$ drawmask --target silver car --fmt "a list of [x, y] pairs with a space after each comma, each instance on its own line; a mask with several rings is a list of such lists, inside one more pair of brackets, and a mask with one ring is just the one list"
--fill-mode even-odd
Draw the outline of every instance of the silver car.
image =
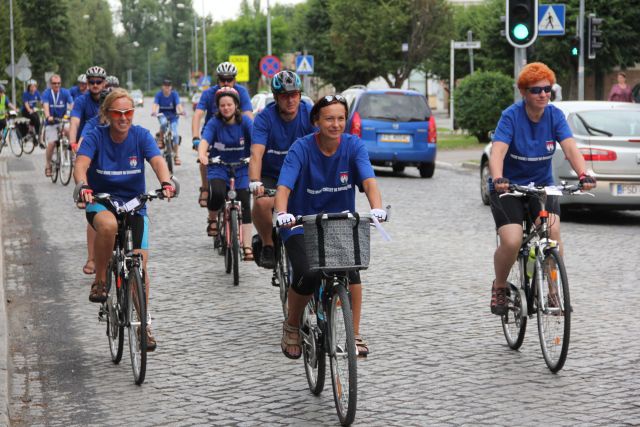
[[[596, 197], [578, 196], [566, 196], [559, 199], [564, 208], [580, 208], [585, 207], [601, 209], [620, 210], [629, 209], [640, 210], [640, 104], [599, 101], [569, 101], [554, 103], [564, 114], [574, 135], [578, 148], [585, 158], [587, 169], [593, 172], [597, 179], [597, 187], [590, 191]], [[575, 184], [578, 178], [558, 145], [552, 161], [554, 181], [558, 183], [562, 181]], [[489, 175], [488, 162], [491, 144], [487, 144], [481, 158], [480, 170], [481, 184], [481, 196], [484, 204], [489, 204], [489, 196], [487, 182]]]

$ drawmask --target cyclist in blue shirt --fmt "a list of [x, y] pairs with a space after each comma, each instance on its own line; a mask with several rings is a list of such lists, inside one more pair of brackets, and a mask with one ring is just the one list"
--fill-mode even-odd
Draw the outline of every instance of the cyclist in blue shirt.
[[[230, 87], [235, 89], [239, 93], [240, 107], [240, 111], [246, 116], [253, 120], [252, 106], [248, 91], [236, 82], [237, 68], [232, 62], [224, 62], [219, 64], [216, 70], [218, 81], [216, 85], [204, 91], [196, 107], [192, 121], [192, 144], [195, 151], [200, 141], [201, 129], [201, 123], [203, 116], [205, 125], [217, 111], [215, 95], [218, 90], [223, 87]], [[208, 191], [207, 170], [206, 166], [201, 164], [200, 169], [201, 183], [199, 199], [199, 203], [201, 207], [207, 207]]]
[[[209, 236], [216, 236], [218, 232], [216, 222], [217, 215], [225, 201], [229, 183], [228, 168], [222, 165], [208, 165], [208, 158], [220, 157], [225, 163], [236, 163], [249, 156], [251, 140], [251, 133], [252, 119], [243, 116], [239, 108], [239, 98], [238, 93], [234, 88], [222, 87], [216, 94], [218, 112], [205, 125], [198, 149], [199, 163], [207, 165], [207, 176], [209, 180], [209, 198], [208, 202], [209, 214], [207, 232]], [[235, 186], [237, 193], [237, 198], [241, 203], [242, 209], [243, 245], [244, 260], [253, 260], [251, 245], [251, 236], [252, 232], [248, 172], [248, 167], [244, 165], [235, 168], [236, 173]]]
[[[386, 220], [386, 211], [382, 209], [382, 200], [365, 145], [356, 135], [344, 134], [348, 112], [346, 100], [340, 95], [322, 97], [314, 105], [311, 112], [312, 122], [318, 127], [319, 131], [299, 139], [290, 148], [279, 175], [275, 200], [275, 208], [278, 213], [277, 220], [293, 270], [293, 276], [288, 294], [288, 319], [284, 321], [281, 345], [282, 352], [289, 358], [297, 359], [301, 356], [299, 321], [303, 310], [321, 279], [321, 272], [310, 272], [301, 228], [285, 230], [294, 224], [296, 216], [323, 213], [337, 213], [345, 211], [355, 212], [355, 190], [357, 186], [364, 191], [371, 207], [371, 214], [381, 221]], [[366, 356], [369, 352], [368, 345], [359, 332], [362, 296], [361, 280], [358, 272], [350, 272], [349, 277], [355, 334], [359, 355]]]
[[68, 90], [61, 87], [61, 77], [55, 74], [50, 77], [50, 88], [45, 90], [42, 97], [43, 107], [45, 118], [45, 139], [47, 143], [46, 152], [46, 161], [45, 174], [48, 178], [52, 175], [51, 162], [54, 147], [53, 143], [58, 139], [58, 132], [61, 125], [58, 121], [64, 117], [68, 110], [73, 104], [73, 100]]
[[77, 144], [78, 136], [82, 134], [82, 129], [87, 120], [98, 115], [100, 105], [99, 103], [100, 93], [104, 88], [107, 75], [103, 67], [96, 66], [89, 67], [85, 73], [87, 80], [88, 88], [88, 92], [76, 99], [71, 115], [69, 135], [69, 139], [71, 146], [77, 149]]
[[[95, 249], [96, 276], [91, 288], [89, 298], [91, 302], [103, 303], [107, 298], [106, 277], [107, 264], [111, 256], [118, 227], [116, 218], [109, 206], [94, 202], [93, 193], [111, 193], [112, 199], [124, 204], [146, 191], [144, 161], [148, 161], [162, 186], [165, 197], [171, 198], [175, 193], [168, 167], [148, 130], [132, 124], [135, 107], [132, 99], [124, 89], [115, 89], [105, 99], [100, 109], [100, 114], [108, 126], [98, 127], [88, 134], [79, 148], [74, 171], [75, 183], [83, 183], [80, 197], [87, 204], [86, 211], [87, 222], [96, 230]], [[148, 298], [149, 292], [149, 275], [147, 271], [148, 254], [148, 220], [145, 210], [140, 210], [133, 228], [134, 251], [143, 255], [143, 267]], [[156, 347], [156, 342], [148, 326], [148, 350], [153, 351]]]
[[[583, 156], [577, 148], [570, 129], [562, 111], [549, 103], [552, 87], [555, 82], [555, 73], [544, 64], [539, 62], [526, 65], [519, 75], [517, 84], [523, 99], [504, 110], [493, 137], [489, 166], [492, 179], [489, 184], [491, 208], [500, 241], [494, 255], [495, 279], [492, 286], [491, 313], [502, 315], [507, 313], [506, 284], [507, 278], [521, 245], [523, 233], [522, 225], [526, 209], [523, 198], [509, 197], [500, 198], [498, 193], [507, 191], [510, 183], [525, 185], [531, 184], [544, 186], [553, 185], [552, 160], [558, 142], [561, 146], [563, 153], [569, 161], [585, 191], [596, 186], [596, 180], [587, 170]], [[560, 206], [558, 196], [547, 196], [545, 207], [549, 214], [550, 238], [559, 242], [561, 254], [562, 246], [560, 232]], [[536, 219], [541, 206], [529, 207], [529, 213]]]
[[178, 123], [179, 115], [183, 115], [184, 111], [178, 93], [172, 89], [172, 83], [170, 79], [165, 79], [162, 84], [162, 88], [155, 96], [152, 108], [152, 116], [157, 116], [159, 112], [163, 115], [158, 117], [161, 126], [160, 130], [159, 141], [163, 141], [164, 135], [170, 125], [173, 136], [173, 144], [174, 162], [177, 166], [182, 165], [178, 155], [179, 143]]
[[39, 116], [36, 110], [39, 102], [42, 102], [42, 98], [37, 88], [37, 81], [32, 79], [27, 82], [27, 90], [23, 93], [22, 98], [23, 104], [21, 110], [23, 116], [29, 119], [35, 130], [35, 134], [39, 135], [41, 125]]
[[79, 97], [83, 95], [87, 92], [87, 81], [86, 74], [80, 74], [77, 78], [77, 84], [70, 89], [70, 92], [74, 100], [74, 101]]
[[310, 120], [310, 107], [301, 100], [302, 83], [298, 75], [290, 71], [282, 71], [274, 76], [271, 83], [271, 89], [274, 95], [275, 102], [269, 105], [258, 114], [254, 123], [252, 136], [251, 157], [249, 168], [250, 190], [254, 194], [253, 221], [262, 241], [262, 249], [259, 260], [262, 267], [270, 269], [275, 266], [275, 255], [272, 236], [272, 222], [273, 198], [262, 197], [265, 188], [275, 189], [281, 167], [289, 149], [295, 140], [311, 133], [315, 130]]

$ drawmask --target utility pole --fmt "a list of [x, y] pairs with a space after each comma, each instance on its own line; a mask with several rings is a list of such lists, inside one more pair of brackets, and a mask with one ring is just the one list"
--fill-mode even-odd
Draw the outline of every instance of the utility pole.
[[271, 26], [270, 9], [269, 0], [267, 0], [267, 55], [271, 56], [272, 54], [271, 31]]
[[578, 23], [578, 28], [580, 43], [579, 54], [578, 77], [578, 100], [584, 100], [584, 26], [585, 4], [585, 0], [580, 0]]
[[198, 43], [198, 38], [197, 19], [197, 15], [194, 9], [194, 37], [195, 63], [195, 70], [194, 70], [196, 73], [199, 69], [198, 52], [199, 48]]
[[204, 0], [202, 2], [203, 17], [202, 15], [203, 45], [203, 66], [204, 76], [207, 76], [208, 71], [207, 70], [207, 60], [206, 39], [205, 18], [205, 13]]
[[9, 0], [10, 24], [10, 49], [11, 69], [12, 91], [12, 103], [15, 107], [16, 103], [16, 97], [15, 74], [16, 74], [15, 69], [14, 39], [14, 28], [13, 17], [12, 0]]
[[[469, 48], [468, 50], [470, 66], [470, 74], [474, 74], [474, 59], [473, 48]], [[473, 35], [472, 30], [468, 30], [467, 35], [467, 41], [472, 43], [473, 39]]]

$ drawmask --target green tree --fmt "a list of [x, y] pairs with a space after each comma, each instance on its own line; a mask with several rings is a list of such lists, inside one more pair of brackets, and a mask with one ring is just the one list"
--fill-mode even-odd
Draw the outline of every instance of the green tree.
[[[0, 10], [3, 10], [0, 14], [0, 27], [3, 31], [0, 31], [0, 45], [4, 47], [0, 51], [0, 75], [2, 79], [11, 79], [5, 72], [6, 67], [10, 65], [11, 61], [10, 40], [10, 27], [9, 0], [0, 0]], [[25, 46], [26, 42], [23, 30], [22, 21], [22, 16], [21, 11], [14, 0], [13, 5], [14, 37], [14, 45], [15, 61], [17, 62], [21, 54], [25, 52]], [[7, 87], [7, 94], [10, 94], [10, 87]], [[21, 92], [17, 86], [16, 91]]]

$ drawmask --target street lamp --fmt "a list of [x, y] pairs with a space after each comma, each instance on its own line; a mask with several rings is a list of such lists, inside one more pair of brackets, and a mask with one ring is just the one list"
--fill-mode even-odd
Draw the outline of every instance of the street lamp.
[[150, 76], [151, 72], [150, 69], [150, 53], [153, 51], [158, 51], [158, 47], [154, 47], [147, 50], [148, 62], [148, 71], [147, 92], [151, 91], [150, 90]]

